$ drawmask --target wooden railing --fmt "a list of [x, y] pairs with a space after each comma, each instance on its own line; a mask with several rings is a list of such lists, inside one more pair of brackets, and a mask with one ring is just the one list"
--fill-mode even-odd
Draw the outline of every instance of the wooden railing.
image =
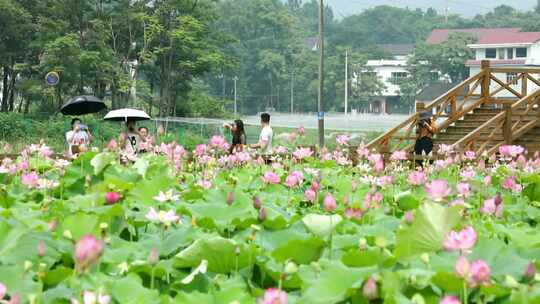
[[[500, 68], [490, 68], [490, 61], [481, 61], [481, 71], [477, 74], [470, 77], [427, 105], [417, 103], [416, 113], [413, 114], [402, 123], [383, 134], [368, 144], [369, 148], [384, 152], [399, 150], [405, 150], [410, 151], [416, 138], [413, 133], [416, 129], [421, 113], [426, 111], [432, 114], [435, 124], [435, 136], [465, 117], [465, 115], [485, 105], [490, 104], [499, 107], [515, 108], [514, 104], [521, 102], [518, 106], [523, 106], [528, 101], [534, 99], [535, 94], [528, 95], [528, 82], [530, 81], [540, 87], [540, 81], [534, 78], [531, 74], [540, 73], [540, 69]], [[467, 135], [466, 138], [477, 139], [479, 135], [485, 133], [486, 128], [496, 126], [492, 129], [503, 128], [512, 135], [509, 137], [514, 138], [533, 127], [533, 123], [523, 126], [516, 124], [511, 126], [503, 124], [500, 119], [505, 115], [501, 114], [497, 119], [490, 119], [484, 129], [476, 133]], [[495, 77], [496, 73], [516, 74], [516, 77], [503, 81]], [[509, 98], [500, 98], [496, 95], [506, 91], [513, 96]], [[520, 82], [521, 84], [521, 93], [512, 88]], [[485, 139], [495, 138], [496, 131], [490, 135]], [[460, 140], [459, 146], [463, 145], [464, 141]], [[527, 113], [532, 109], [527, 108]], [[493, 88], [492, 83], [496, 84]]]
[[[475, 151], [479, 156], [485, 151], [489, 155], [497, 151], [500, 146], [506, 144], [511, 144], [518, 139], [524, 134], [538, 125], [540, 121], [540, 88], [534, 92], [522, 98], [518, 101], [512, 104], [507, 103], [503, 105], [505, 109], [478, 127], [473, 131], [453, 144], [454, 149], [459, 150]], [[529, 114], [534, 114], [533, 118]]]

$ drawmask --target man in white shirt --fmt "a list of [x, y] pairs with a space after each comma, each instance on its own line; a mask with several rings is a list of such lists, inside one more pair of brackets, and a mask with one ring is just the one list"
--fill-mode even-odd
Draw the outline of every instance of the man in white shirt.
[[250, 146], [253, 148], [260, 149], [261, 154], [267, 155], [272, 153], [272, 147], [273, 131], [270, 125], [270, 115], [267, 113], [263, 113], [261, 116], [261, 123], [262, 129], [259, 138], [259, 142]]

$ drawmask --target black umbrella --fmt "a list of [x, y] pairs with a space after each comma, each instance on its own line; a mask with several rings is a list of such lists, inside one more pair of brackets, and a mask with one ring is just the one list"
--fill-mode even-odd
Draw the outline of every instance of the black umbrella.
[[94, 96], [85, 95], [83, 96], [78, 96], [71, 99], [61, 107], [61, 113], [65, 115], [81, 115], [95, 113], [107, 108], [103, 101], [98, 98]]

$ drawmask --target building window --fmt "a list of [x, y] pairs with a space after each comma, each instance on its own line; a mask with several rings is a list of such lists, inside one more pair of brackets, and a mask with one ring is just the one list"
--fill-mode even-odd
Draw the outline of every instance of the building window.
[[512, 48], [508, 48], [507, 51], [507, 59], [513, 59], [514, 57], [514, 49]]
[[404, 79], [408, 77], [408, 73], [406, 72], [392, 72], [390, 77], [389, 82], [395, 85], [399, 85]]
[[526, 58], [527, 56], [527, 48], [516, 48], [516, 58]]
[[507, 73], [506, 75], [506, 79], [507, 83], [511, 84], [512, 85], [517, 85], [518, 83], [518, 74], [516, 73]]
[[493, 59], [497, 58], [497, 49], [493, 48], [489, 48], [485, 50], [485, 57], [489, 59]]
[[498, 49], [498, 59], [502, 60], [505, 59], [505, 50], [503, 49]]

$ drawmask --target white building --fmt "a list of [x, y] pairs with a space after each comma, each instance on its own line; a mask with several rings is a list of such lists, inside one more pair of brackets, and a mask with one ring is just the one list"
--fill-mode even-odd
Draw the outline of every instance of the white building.
[[[403, 79], [408, 77], [407, 66], [407, 60], [412, 54], [414, 48], [414, 44], [386, 44], [377, 46], [387, 53], [392, 55], [393, 59], [373, 60], [368, 60], [365, 66], [370, 70], [369, 73], [376, 73], [376, 75], [384, 84], [385, 88], [381, 96], [375, 96], [369, 106], [368, 112], [383, 113], [387, 113], [394, 112], [389, 108], [395, 108], [399, 105], [400, 91], [399, 84]], [[352, 78], [353, 85], [359, 82], [358, 75], [354, 74]]]
[[[480, 73], [482, 60], [490, 60], [490, 67], [515, 67], [520, 68], [540, 66], [540, 32], [521, 32], [521, 28], [478, 28], [474, 29], [444, 29], [434, 30], [428, 38], [426, 42], [429, 44], [435, 44], [443, 42], [448, 39], [450, 34], [456, 32], [466, 33], [472, 35], [477, 40], [468, 46], [475, 51], [475, 59], [469, 60], [466, 64], [470, 70], [470, 75], [474, 75]], [[508, 83], [517, 77], [517, 74], [511, 73], [506, 74], [495, 74], [495, 77], [506, 83]], [[496, 97], [516, 97], [511, 93], [505, 90], [496, 95]], [[527, 89], [531, 93], [539, 87], [529, 82]], [[521, 85], [517, 81], [512, 86], [517, 92], [521, 92]], [[492, 80], [491, 85], [493, 91], [501, 86]]]

